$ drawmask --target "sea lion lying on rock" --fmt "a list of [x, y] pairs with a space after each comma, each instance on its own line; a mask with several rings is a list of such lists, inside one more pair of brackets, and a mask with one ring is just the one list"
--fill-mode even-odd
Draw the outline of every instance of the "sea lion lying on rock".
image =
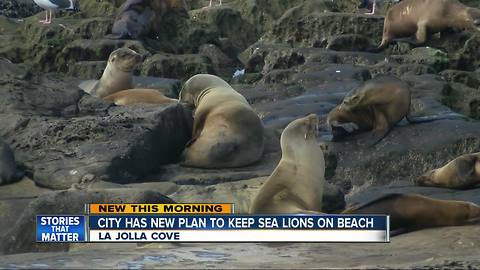
[[416, 184], [422, 186], [442, 187], [456, 189], [465, 189], [474, 187], [480, 185], [480, 151], [479, 153], [467, 154], [458, 157], [448, 163], [444, 166], [440, 168], [429, 171], [423, 175], [416, 179]]
[[480, 206], [470, 202], [450, 200], [445, 200], [435, 199], [420, 195], [414, 194], [389, 194], [380, 198], [362, 205], [350, 208], [342, 212], [342, 214], [377, 214], [390, 215], [391, 230], [393, 235], [430, 227], [449, 226], [457, 226], [470, 224], [480, 222]]
[[395, 76], [387, 75], [384, 76], [378, 76], [347, 94], [342, 103], [331, 111], [327, 118], [327, 124], [332, 133], [334, 141], [341, 139], [347, 135], [370, 130], [373, 130], [372, 136], [368, 143], [370, 145], [374, 145], [384, 138], [393, 127], [404, 118], [411, 123], [419, 123], [445, 119], [465, 119], [466, 117], [452, 112], [447, 114], [441, 115], [418, 117], [410, 117], [411, 93], [407, 84]]
[[246, 166], [259, 160], [263, 153], [264, 145], [264, 128], [261, 120], [244, 97], [236, 91], [226, 82], [217, 76], [205, 74], [200, 74], [192, 77], [186, 82], [180, 93], [180, 101], [195, 107], [192, 137], [183, 154], [183, 161], [182, 165], [191, 167], [210, 168], [229, 168]]
[[387, 46], [393, 39], [415, 35], [415, 43], [420, 44], [425, 43], [429, 35], [437, 33], [449, 28], [466, 28], [480, 30], [480, 10], [475, 8], [468, 7], [457, 0], [404, 0], [389, 9], [385, 17], [384, 23], [383, 34], [381, 43], [376, 50], [380, 50]]
[[170, 12], [176, 12], [187, 18], [188, 16], [188, 8], [185, 0], [127, 0], [119, 9], [112, 30], [112, 34], [106, 36], [107, 38], [116, 39], [137, 39], [145, 35], [151, 35], [156, 36], [159, 30], [158, 29], [164, 15]]

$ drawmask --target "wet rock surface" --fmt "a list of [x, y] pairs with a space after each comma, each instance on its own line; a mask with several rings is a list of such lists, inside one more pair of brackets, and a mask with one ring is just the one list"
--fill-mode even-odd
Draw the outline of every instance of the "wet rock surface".
[[[60, 213], [81, 213], [84, 202], [162, 202], [169, 199], [176, 202], [234, 202], [239, 212], [247, 212], [253, 197], [280, 160], [279, 138], [283, 129], [292, 120], [314, 112], [324, 120], [331, 109], [338, 105], [349, 91], [383, 73], [396, 75], [409, 84], [412, 90], [411, 116], [437, 116], [455, 112], [466, 116], [414, 124], [402, 120], [382, 141], [370, 149], [365, 144], [369, 135], [367, 132], [340, 142], [329, 142], [328, 130], [322, 125], [318, 142], [325, 149], [327, 183], [324, 196], [324, 212], [339, 212], [343, 207], [372, 200], [386, 193], [420, 193], [435, 198], [465, 200], [480, 203], [480, 188], [467, 191], [417, 187], [412, 181], [428, 170], [441, 166], [461, 154], [480, 151], [479, 33], [456, 29], [434, 36], [421, 47], [402, 40], [391, 44], [379, 54], [365, 51], [380, 44], [384, 14], [391, 1], [380, 1], [379, 15], [367, 16], [354, 0], [327, 1], [224, 1], [225, 5], [209, 9], [199, 9], [209, 1], [187, 1], [194, 9], [190, 11], [190, 19], [167, 15], [158, 36], [139, 40], [112, 40], [104, 37], [110, 32], [116, 10], [122, 1], [81, 1], [81, 13], [60, 13], [49, 27], [37, 23], [42, 13], [20, 20], [0, 16], [0, 135], [14, 152], [18, 164], [26, 169], [28, 179], [0, 187], [0, 210], [6, 214], [0, 218], [1, 251], [4, 253], [70, 250], [68, 253], [30, 253], [0, 257], [0, 268], [91, 267], [152, 268], [251, 268], [251, 267], [289, 268], [308, 267], [411, 268], [412, 269], [479, 268], [479, 225], [424, 230], [392, 238], [391, 244], [159, 244], [144, 245], [33, 245], [32, 236], [21, 232], [33, 233], [32, 215], [44, 211], [59, 215]], [[140, 87], [155, 88], [172, 98], [177, 98], [183, 82], [196, 73], [214, 73], [230, 81], [244, 95], [265, 124], [265, 153], [260, 161], [248, 167], [215, 171], [183, 167], [176, 163], [190, 135], [192, 111], [181, 105], [120, 107], [90, 96], [75, 86], [82, 80], [99, 80], [109, 53], [116, 48], [127, 46], [143, 54], [146, 60], [136, 71], [135, 84]], [[55, 202], [63, 205], [57, 214], [46, 209]], [[245, 68], [246, 74], [232, 80], [233, 70]], [[478, 1], [462, 1], [480, 8]]]

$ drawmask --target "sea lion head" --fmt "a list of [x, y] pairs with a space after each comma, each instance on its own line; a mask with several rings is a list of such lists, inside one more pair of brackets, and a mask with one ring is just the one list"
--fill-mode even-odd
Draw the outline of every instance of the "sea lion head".
[[143, 57], [139, 54], [133, 50], [128, 48], [119, 48], [111, 53], [108, 60], [108, 64], [113, 66], [118, 69], [125, 72], [132, 72], [142, 61]]
[[286, 143], [287, 139], [292, 137], [307, 141], [310, 140], [315, 140], [318, 132], [319, 124], [319, 120], [317, 114], [309, 114], [308, 116], [292, 121], [285, 129], [282, 133], [281, 138], [282, 150]]
[[431, 186], [436, 185], [433, 177], [435, 173], [435, 170], [432, 170], [425, 173], [421, 176], [416, 178], [414, 183], [420, 186]]
[[332, 140], [337, 141], [342, 139], [359, 129], [358, 125], [351, 121], [353, 119], [348, 119], [348, 112], [342, 110], [341, 106], [337, 106], [328, 114], [327, 121], [327, 125], [332, 135]]
[[480, 31], [480, 10], [475, 8], [468, 8], [467, 11], [468, 21], [472, 22], [474, 28], [478, 31]]
[[197, 107], [203, 97], [207, 94], [209, 90], [215, 87], [227, 87], [232, 88], [229, 84], [222, 79], [214, 75], [206, 74], [198, 74], [191, 77], [184, 85], [180, 92], [179, 97], [180, 102], [186, 103], [192, 106]]
[[365, 95], [363, 91], [356, 91], [356, 89], [347, 94], [339, 108], [341, 110], [351, 111], [355, 108], [358, 108], [361, 104]]

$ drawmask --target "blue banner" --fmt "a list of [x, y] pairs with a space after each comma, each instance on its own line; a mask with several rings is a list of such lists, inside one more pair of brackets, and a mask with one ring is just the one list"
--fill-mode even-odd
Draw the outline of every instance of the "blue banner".
[[86, 242], [86, 233], [85, 216], [75, 215], [38, 215], [36, 219], [36, 242]]
[[276, 230], [280, 229], [297, 230], [387, 230], [388, 225], [387, 216], [373, 215], [367, 215], [363, 216], [355, 215], [283, 215], [279, 216], [265, 215], [211, 215], [207, 216], [203, 215], [199, 216], [163, 216], [159, 215], [155, 216], [121, 215], [123, 216], [96, 215], [94, 216], [89, 216], [89, 229], [95, 230], [159, 229], [182, 230], [230, 230], [259, 229], [271, 229]]

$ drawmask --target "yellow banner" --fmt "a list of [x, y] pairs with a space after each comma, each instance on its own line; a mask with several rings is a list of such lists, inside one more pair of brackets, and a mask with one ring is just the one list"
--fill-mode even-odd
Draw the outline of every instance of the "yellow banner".
[[234, 208], [233, 204], [90, 204], [86, 206], [90, 214], [229, 214], [234, 213]]

